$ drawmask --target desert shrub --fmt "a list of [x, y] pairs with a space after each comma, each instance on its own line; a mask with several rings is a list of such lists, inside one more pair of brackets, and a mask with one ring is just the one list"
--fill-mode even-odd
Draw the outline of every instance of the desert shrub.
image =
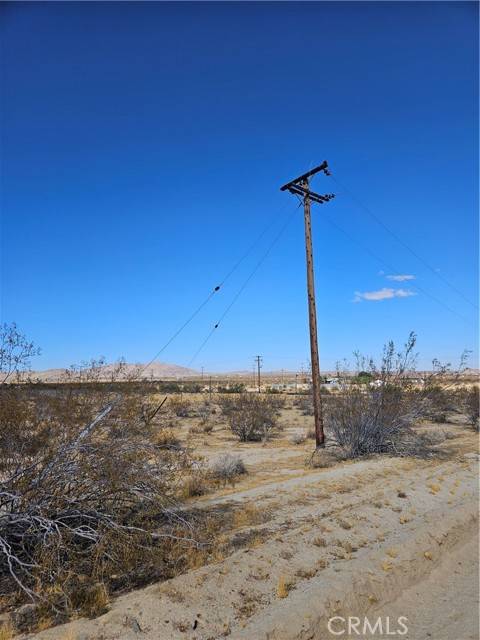
[[201, 433], [203, 431], [201, 427], [197, 425], [193, 425], [189, 428], [188, 433], [190, 435], [197, 435]]
[[464, 396], [464, 407], [465, 413], [467, 417], [468, 423], [478, 431], [480, 427], [480, 400], [479, 396], [480, 394], [478, 386], [474, 386], [465, 391]]
[[306, 440], [306, 435], [307, 434], [299, 432], [295, 433], [291, 436], [290, 441], [294, 444], [301, 444], [305, 442]]
[[353, 381], [359, 384], [369, 384], [373, 379], [373, 375], [371, 371], [358, 371]]
[[244, 442], [251, 441], [258, 441], [262, 439], [266, 440], [277, 425], [277, 418], [278, 408], [272, 396], [263, 397], [255, 393], [244, 393], [234, 397], [223, 397], [220, 401], [223, 413], [227, 418], [230, 427], [233, 433], [238, 436], [240, 441]]
[[182, 490], [182, 495], [184, 498], [197, 497], [201, 496], [208, 492], [208, 483], [205, 475], [197, 471], [197, 472], [190, 475], [183, 481]]
[[171, 398], [168, 406], [175, 416], [180, 417], [189, 417], [193, 414], [192, 408], [192, 404], [190, 400], [183, 398], [179, 396], [174, 396], [176, 397]]
[[314, 456], [310, 455], [306, 461], [308, 466], [314, 468], [328, 468], [337, 465], [339, 461], [344, 460], [347, 456], [343, 455], [342, 452], [335, 451], [323, 449], [319, 449]]
[[273, 409], [279, 414], [281, 410], [285, 408], [286, 404], [286, 400], [285, 396], [281, 395], [275, 395], [273, 396], [268, 399]]
[[172, 381], [158, 381], [157, 384], [158, 390], [167, 393], [179, 393], [182, 391], [182, 387], [180, 383]]
[[[131, 428], [120, 401], [102, 419], [95, 422], [95, 412], [87, 422], [65, 423], [62, 414], [43, 412], [44, 419], [40, 424], [32, 401], [34, 421], [22, 412], [20, 423], [9, 425], [10, 436], [0, 442], [0, 464], [2, 476], [0, 491], [0, 577], [3, 593], [11, 593], [18, 603], [24, 598], [48, 601], [55, 594], [52, 608], [72, 610], [75, 593], [70, 588], [72, 575], [84, 575], [88, 584], [98, 576], [122, 573], [127, 583], [134, 585], [148, 576], [157, 554], [161, 558], [169, 542], [181, 536], [179, 522], [173, 519], [171, 507], [176, 499], [178, 480], [189, 465], [188, 455], [169, 438], [159, 439]], [[15, 407], [17, 398], [7, 389], [1, 389], [1, 404]], [[152, 536], [161, 530], [160, 540]]]
[[416, 439], [411, 427], [422, 414], [421, 407], [398, 387], [362, 390], [351, 384], [326, 410], [326, 424], [333, 440], [347, 456], [352, 458], [373, 453], [407, 453]]
[[311, 393], [308, 395], [303, 395], [296, 398], [294, 402], [294, 406], [305, 416], [313, 416], [314, 414], [313, 401], [313, 397]]
[[[74, 371], [69, 372], [65, 382], [52, 389], [33, 384], [12, 385], [0, 383], [0, 586], [4, 604], [15, 605], [27, 601], [39, 602], [43, 610], [65, 615], [81, 609], [87, 614], [99, 599], [99, 591], [113, 588], [109, 576], [122, 575], [122, 587], [137, 585], [168, 574], [174, 561], [170, 550], [190, 544], [192, 533], [186, 518], [179, 518], [172, 509], [179, 494], [180, 480], [191, 468], [192, 462], [187, 452], [170, 441], [156, 441], [157, 426], [144, 424], [143, 411], [150, 401], [136, 391], [131, 393], [127, 384], [121, 395], [112, 392], [109, 384], [99, 382], [101, 366], [82, 369], [82, 385], [73, 385]], [[104, 583], [102, 589], [95, 587], [99, 581]]]
[[460, 414], [464, 413], [465, 407], [464, 402], [465, 396], [465, 392], [469, 393], [467, 388], [463, 387], [456, 387], [453, 389], [449, 389], [449, 402], [448, 411]]
[[203, 389], [203, 385], [199, 383], [193, 382], [186, 382], [182, 384], [182, 391], [185, 393], [201, 393]]
[[373, 453], [387, 453], [397, 455], [428, 455], [428, 442], [412, 429], [419, 419], [429, 415], [433, 407], [446, 401], [439, 384], [447, 369], [434, 361], [434, 370], [421, 389], [416, 388], [414, 375], [416, 357], [413, 351], [417, 337], [412, 333], [403, 351], [397, 353], [392, 341], [385, 347], [380, 366], [376, 366], [372, 360], [361, 359], [362, 371], [371, 371], [375, 386], [358, 381], [358, 378], [345, 378], [340, 393], [330, 398], [326, 406], [326, 426], [333, 441], [341, 450], [344, 456], [352, 458]]
[[200, 423], [203, 425], [205, 424], [209, 421], [211, 413], [211, 409], [210, 405], [207, 400], [207, 402], [200, 404], [197, 409], [197, 414], [200, 419]]
[[233, 484], [235, 480], [238, 476], [246, 474], [247, 472], [244, 462], [239, 456], [233, 455], [227, 453], [220, 456], [213, 462], [210, 468], [211, 474], [214, 479], [223, 482], [225, 485], [228, 481]]
[[280, 574], [277, 585], [276, 593], [277, 597], [282, 599], [288, 597], [289, 592], [293, 589], [294, 585], [294, 580], [291, 578], [287, 578]]
[[245, 392], [245, 383], [233, 383], [231, 384], [218, 386], [218, 393], [223, 394], [236, 394]]
[[448, 388], [444, 388], [439, 385], [434, 385], [429, 388], [428, 400], [425, 406], [425, 417], [437, 423], [443, 423], [447, 422], [448, 414], [453, 408], [454, 403], [452, 391]]
[[425, 445], [436, 445], [440, 444], [449, 438], [448, 433], [442, 430], [434, 429], [436, 430], [429, 431], [422, 434], [422, 440]]
[[178, 437], [171, 429], [167, 428], [161, 428], [152, 437], [152, 441], [155, 445], [163, 447], [177, 448], [181, 448], [181, 443]]
[[4, 323], [0, 325], [0, 384], [6, 383], [11, 378], [17, 379], [29, 370], [31, 358], [40, 355], [40, 350], [21, 333], [15, 323], [9, 324]]

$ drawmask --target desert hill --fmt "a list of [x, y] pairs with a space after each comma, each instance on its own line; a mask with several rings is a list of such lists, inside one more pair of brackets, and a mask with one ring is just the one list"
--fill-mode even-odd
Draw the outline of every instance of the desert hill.
[[[197, 371], [189, 368], [174, 364], [155, 361], [145, 367], [143, 363], [125, 363], [122, 367], [121, 377], [139, 376], [143, 379], [157, 379], [189, 377], [200, 375]], [[70, 370], [63, 368], [55, 368], [41, 371], [33, 371], [28, 374], [30, 378], [44, 382], [57, 382], [65, 379], [66, 373]], [[117, 365], [113, 364], [107, 364], [101, 368], [101, 379], [109, 379], [115, 370]]]

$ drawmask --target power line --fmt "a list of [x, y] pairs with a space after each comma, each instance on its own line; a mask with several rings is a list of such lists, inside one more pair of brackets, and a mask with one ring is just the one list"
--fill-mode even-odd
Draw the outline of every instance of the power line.
[[251, 253], [265, 235], [270, 229], [278, 218], [278, 214], [283, 212], [287, 205], [284, 205], [274, 214], [270, 220], [257, 237], [255, 241], [251, 244], [247, 250], [237, 261], [228, 272], [223, 279], [220, 284], [221, 287], [238, 268]]
[[[397, 269], [380, 257], [366, 245], [359, 241], [336, 222], [331, 217], [323, 213], [323, 217], [327, 219], [330, 223], [350, 239], [354, 243], [361, 247], [365, 251], [369, 254], [383, 266], [386, 267], [395, 274], [400, 275], [400, 273]], [[415, 284], [410, 286], [417, 289], [438, 304], [461, 319], [468, 324], [470, 324], [469, 320], [429, 292], [419, 285]]]
[[[141, 368], [136, 374], [132, 380], [139, 379], [142, 374], [192, 321], [215, 295], [251, 252], [269, 229], [278, 216], [277, 212], [244, 254], [237, 261], [224, 277], [220, 283], [208, 295], [187, 319], [157, 352], [150, 361]], [[251, 278], [264, 260], [294, 215], [292, 214], [273, 241], [265, 254], [226, 310], [221, 318], [195, 355], [194, 359], [206, 343], [210, 337], [211, 333], [217, 328], [219, 323], [226, 315]], [[89, 428], [93, 426], [106, 415], [110, 412], [115, 405], [119, 402], [120, 398], [117, 398], [102, 409], [93, 422], [89, 426]], [[286, 204], [279, 209], [282, 211], [286, 208]]]
[[390, 228], [368, 207], [353, 194], [348, 188], [332, 175], [332, 179], [341, 187], [358, 206], [368, 213], [370, 217], [374, 220], [388, 233], [436, 276], [474, 308], [478, 310], [478, 306], [468, 298], [454, 285], [433, 267]]
[[298, 207], [289, 215], [277, 234], [272, 241], [262, 256], [241, 286], [218, 320], [197, 349], [188, 363], [187, 367], [192, 364], [208, 342], [220, 324], [224, 319], [259, 269], [270, 253], [273, 248], [280, 238], [293, 218], [297, 211]]
[[266, 233], [269, 231], [276, 219], [278, 219], [278, 213], [283, 211], [286, 205], [283, 205], [273, 216], [244, 254], [238, 259], [216, 287], [210, 293], [207, 297], [195, 310], [191, 315], [167, 341], [148, 363], [141, 368], [136, 377], [139, 377], [161, 354], [190, 323], [200, 312], [233, 274], [258, 244]]
[[219, 290], [220, 286], [216, 286], [210, 293], [207, 297], [196, 309], [191, 315], [180, 327], [167, 341], [148, 363], [142, 367], [138, 374], [137, 378], [149, 367], [174, 340], [190, 323], [200, 312], [208, 303], [216, 292]]

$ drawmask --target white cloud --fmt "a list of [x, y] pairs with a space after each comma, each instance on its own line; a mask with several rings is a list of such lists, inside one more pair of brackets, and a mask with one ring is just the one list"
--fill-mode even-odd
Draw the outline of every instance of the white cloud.
[[400, 282], [414, 280], [417, 278], [413, 275], [406, 274], [404, 275], [386, 275], [386, 278], [393, 281]]
[[417, 294], [411, 290], [405, 289], [394, 289], [385, 287], [379, 290], [367, 292], [355, 292], [355, 297], [353, 302], [370, 301], [379, 301], [387, 299], [396, 298], [403, 298], [413, 296]]

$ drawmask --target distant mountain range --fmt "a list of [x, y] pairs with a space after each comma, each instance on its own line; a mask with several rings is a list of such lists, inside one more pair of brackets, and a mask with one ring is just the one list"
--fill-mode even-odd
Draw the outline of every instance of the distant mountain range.
[[[200, 376], [199, 372], [193, 369], [188, 368], [173, 364], [154, 361], [146, 367], [142, 363], [137, 364], [125, 363], [122, 367], [122, 372], [119, 378], [126, 377], [135, 377], [139, 376], [142, 379], [160, 379], [171, 378], [175, 379], [185, 377]], [[57, 382], [65, 379], [68, 369], [57, 368], [41, 371], [33, 371], [28, 374], [30, 378], [44, 382]], [[101, 367], [101, 379], [110, 379], [112, 375], [117, 367], [115, 364], [108, 364]], [[83, 373], [88, 375], [88, 369]]]
[[[156, 380], [190, 378], [200, 378], [201, 374], [196, 370], [174, 364], [155, 361], [147, 366], [141, 363], [134, 364], [130, 363], [123, 364], [120, 376], [115, 374], [118, 364], [108, 364], [100, 367], [101, 372], [100, 380], [110, 380], [113, 376], [117, 379], [126, 378]], [[55, 368], [42, 371], [33, 371], [26, 373], [21, 377], [46, 382], [55, 382], [64, 381], [68, 375], [75, 380], [75, 376], [69, 369]], [[203, 377], [212, 376], [217, 379], [227, 376], [231, 378], [253, 378], [253, 372], [248, 370], [234, 370], [236, 371], [210, 373], [204, 372]], [[296, 371], [282, 370], [262, 371], [262, 378], [294, 379]], [[460, 374], [462, 378], [479, 377], [479, 369], [468, 368]], [[325, 370], [321, 372], [323, 376], [334, 376], [337, 372]], [[88, 370], [82, 370], [78, 377], [84, 380], [88, 375]], [[419, 371], [416, 375], [421, 376], [423, 372]]]

